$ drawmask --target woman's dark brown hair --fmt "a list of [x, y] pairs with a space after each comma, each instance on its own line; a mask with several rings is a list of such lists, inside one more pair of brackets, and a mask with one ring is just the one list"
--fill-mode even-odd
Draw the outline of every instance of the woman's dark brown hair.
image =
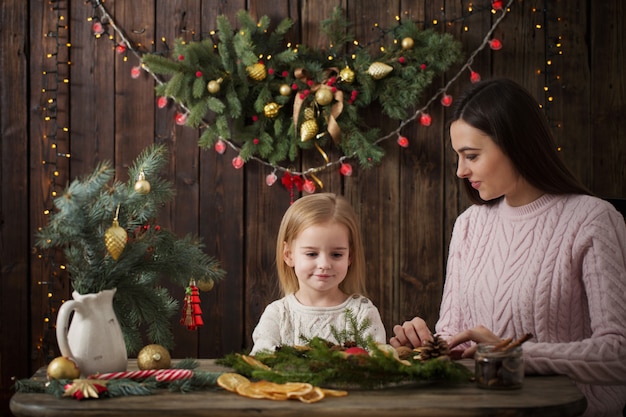
[[[475, 128], [480, 130], [489, 136], [511, 160], [516, 170], [532, 185], [549, 194], [592, 194], [589, 190], [576, 178], [563, 162], [560, 157], [546, 118], [537, 102], [528, 91], [513, 81], [506, 79], [494, 79], [478, 82], [460, 99], [452, 115], [451, 123], [457, 120], [462, 120]], [[478, 204], [493, 204], [500, 199], [485, 201], [481, 199], [477, 190], [473, 188], [467, 179], [463, 179], [464, 186], [472, 202]]]

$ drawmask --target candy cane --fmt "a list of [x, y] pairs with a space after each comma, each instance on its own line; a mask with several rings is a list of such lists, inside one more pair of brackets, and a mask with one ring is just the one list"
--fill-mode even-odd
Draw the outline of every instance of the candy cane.
[[88, 378], [93, 379], [109, 380], [114, 379], [145, 379], [152, 376], [159, 382], [163, 382], [184, 379], [190, 379], [193, 375], [193, 371], [188, 369], [160, 369], [156, 370], [148, 370], [128, 371], [108, 373], [90, 375]]

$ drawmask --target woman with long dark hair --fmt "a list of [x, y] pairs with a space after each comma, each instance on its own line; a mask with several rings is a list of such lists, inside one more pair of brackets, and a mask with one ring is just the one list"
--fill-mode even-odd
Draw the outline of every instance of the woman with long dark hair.
[[[463, 357], [472, 357], [479, 342], [497, 342], [505, 338], [519, 338], [529, 333], [534, 337], [523, 345], [526, 373], [565, 374], [574, 380], [585, 395], [588, 405], [585, 416], [621, 416], [626, 402], [626, 227], [623, 216], [609, 203], [592, 195], [570, 172], [560, 158], [546, 119], [534, 98], [523, 88], [510, 80], [497, 79], [479, 82], [460, 100], [452, 116], [450, 127], [451, 144], [458, 156], [457, 176], [461, 179], [473, 205], [458, 217], [451, 238], [445, 285], [436, 333], [445, 338], [455, 353]], [[417, 317], [394, 327], [391, 345], [417, 347], [433, 337], [424, 320]]]

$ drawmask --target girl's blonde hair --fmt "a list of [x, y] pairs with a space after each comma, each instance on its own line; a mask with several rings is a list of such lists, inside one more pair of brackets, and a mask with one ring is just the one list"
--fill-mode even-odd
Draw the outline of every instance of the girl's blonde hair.
[[285, 213], [282, 219], [277, 239], [276, 252], [276, 263], [279, 280], [283, 296], [296, 292], [300, 288], [293, 268], [286, 264], [283, 257], [284, 246], [292, 243], [302, 231], [311, 226], [330, 222], [334, 222], [344, 225], [348, 228], [350, 245], [349, 250], [351, 262], [346, 277], [339, 286], [342, 291], [348, 294], [356, 293], [365, 295], [365, 258], [361, 235], [355, 211], [348, 201], [344, 197], [331, 193], [318, 193], [301, 197], [292, 204]]

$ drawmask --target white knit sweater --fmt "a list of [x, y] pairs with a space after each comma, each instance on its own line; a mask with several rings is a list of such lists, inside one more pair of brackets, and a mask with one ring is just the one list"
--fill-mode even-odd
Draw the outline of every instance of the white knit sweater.
[[528, 332], [535, 337], [523, 345], [527, 373], [564, 374], [574, 379], [587, 398], [588, 406], [585, 416], [621, 416], [626, 402], [626, 228], [623, 217], [609, 203], [594, 197], [578, 195], [555, 196], [546, 195], [524, 207], [510, 207], [503, 201], [494, 206], [472, 206], [457, 219], [451, 240], [447, 275], [439, 320], [435, 331], [445, 337], [482, 324], [499, 336], [518, 338]]
[[298, 301], [293, 293], [283, 298], [275, 301], [268, 305], [262, 315], [252, 335], [254, 344], [251, 354], [255, 354], [262, 350], [273, 350], [278, 346], [289, 346], [300, 345], [304, 343], [301, 336], [310, 339], [316, 336], [337, 343], [331, 332], [331, 327], [339, 331], [350, 330], [348, 321], [345, 314], [346, 309], [350, 309], [358, 324], [363, 323], [365, 319], [369, 320], [370, 325], [364, 336], [371, 335], [376, 343], [386, 343], [386, 333], [378, 310], [369, 299], [359, 295], [352, 295], [342, 304], [330, 307], [317, 307], [305, 306]]

